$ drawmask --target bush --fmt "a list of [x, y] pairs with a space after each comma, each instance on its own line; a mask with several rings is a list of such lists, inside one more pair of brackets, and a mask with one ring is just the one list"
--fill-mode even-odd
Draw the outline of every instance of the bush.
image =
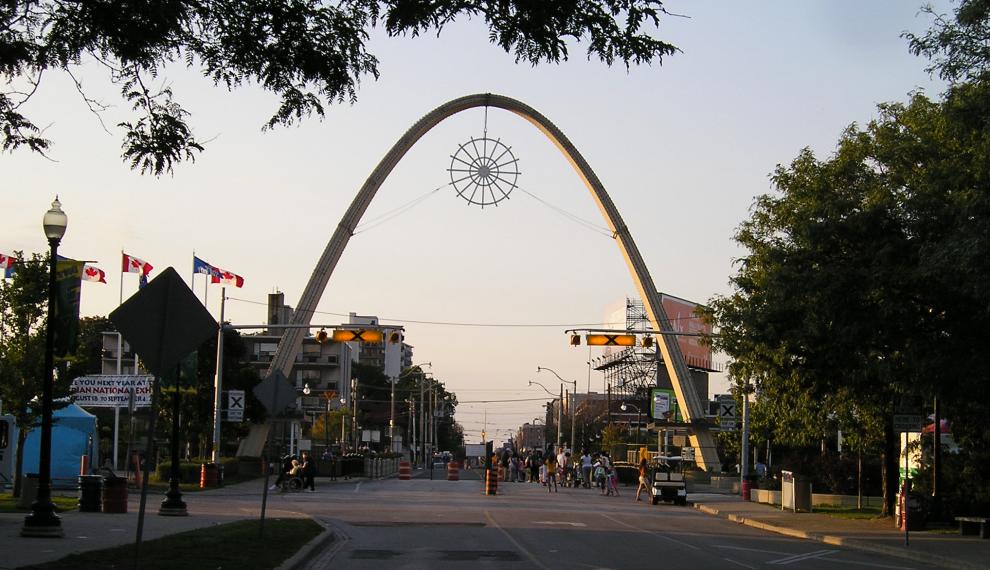
[[[199, 482], [201, 465], [200, 463], [184, 462], [180, 462], [179, 467], [179, 483], [194, 483]], [[171, 461], [163, 461], [157, 465], [155, 472], [155, 479], [162, 481], [169, 481], [171, 476]]]

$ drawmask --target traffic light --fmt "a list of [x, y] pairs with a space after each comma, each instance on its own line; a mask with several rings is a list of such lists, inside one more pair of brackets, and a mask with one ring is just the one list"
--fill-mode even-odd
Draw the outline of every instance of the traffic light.
[[396, 344], [402, 342], [402, 334], [398, 331], [393, 331], [389, 333], [388, 340], [389, 344]]
[[586, 341], [589, 346], [622, 346], [631, 347], [636, 345], [636, 339], [635, 335], [629, 334], [587, 334]]
[[380, 343], [383, 339], [383, 333], [379, 330], [337, 329], [333, 331], [332, 339], [336, 342], [355, 342]]
[[574, 334], [570, 335], [570, 345], [573, 346], [578, 346], [581, 344], [580, 335], [578, 334]]
[[314, 336], [315, 341], [320, 344], [324, 344], [329, 341], [329, 336], [325, 328], [321, 328]]
[[653, 337], [649, 336], [645, 336], [642, 340], [642, 345], [643, 347], [648, 349], [652, 348], [654, 344], [654, 340]]

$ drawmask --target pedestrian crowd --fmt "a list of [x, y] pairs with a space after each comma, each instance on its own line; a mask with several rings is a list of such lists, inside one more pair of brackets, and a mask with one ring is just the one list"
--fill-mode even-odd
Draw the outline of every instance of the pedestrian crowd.
[[[554, 452], [553, 446], [549, 446], [546, 450], [536, 449], [521, 453], [513, 450], [500, 450], [493, 458], [494, 463], [502, 468], [506, 482], [521, 482], [538, 483], [546, 487], [548, 493], [558, 492], [559, 487], [584, 488], [588, 489], [597, 488], [602, 496], [620, 496], [617, 470], [607, 451], [593, 452], [584, 449], [579, 456], [572, 455], [571, 450], [561, 446]], [[647, 482], [647, 463], [644, 458], [639, 467], [639, 485], [637, 489], [636, 500], [641, 500], [640, 495], [644, 490], [649, 494]]]

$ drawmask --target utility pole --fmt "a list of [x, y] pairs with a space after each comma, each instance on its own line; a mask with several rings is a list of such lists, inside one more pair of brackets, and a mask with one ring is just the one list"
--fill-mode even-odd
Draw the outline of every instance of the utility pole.
[[576, 396], [576, 386], [575, 391], [571, 395], [568, 408], [571, 416], [571, 437], [570, 446], [572, 457], [576, 457], [575, 442], [576, 430], [575, 426], [576, 418], [576, 402], [574, 399]]
[[422, 460], [421, 466], [422, 464], [425, 468], [425, 422], [424, 391], [425, 373], [424, 375], [420, 370], [419, 397], [420, 402], [419, 411], [419, 445], [420, 447], [418, 455]]
[[353, 449], [358, 449], [359, 445], [359, 435], [357, 425], [358, 401], [358, 378], [352, 378], [351, 396], [352, 406], [352, 418], [351, 427], [353, 434]]
[[743, 500], [750, 501], [749, 465], [749, 396], [748, 391], [749, 385], [747, 381], [742, 390], [742, 433], [740, 457], [740, 486]]
[[[431, 417], [432, 431], [432, 449], [434, 453], [438, 450], [437, 425], [437, 389], [436, 391], [437, 385], [434, 383], [432, 394], [432, 413]], [[431, 458], [431, 465], [432, 463], [432, 456]]]
[[558, 401], [557, 428], [557, 436], [556, 445], [558, 449], [562, 446], [562, 420], [563, 398], [563, 386], [561, 383], [560, 388], [560, 396]]

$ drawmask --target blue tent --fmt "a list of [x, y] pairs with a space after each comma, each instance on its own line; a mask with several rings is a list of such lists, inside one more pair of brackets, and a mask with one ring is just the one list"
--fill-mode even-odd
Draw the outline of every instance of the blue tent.
[[[63, 488], [76, 486], [80, 470], [81, 455], [89, 455], [91, 468], [98, 466], [98, 447], [97, 418], [77, 405], [71, 404], [54, 411], [53, 416], [51, 476], [53, 487]], [[23, 473], [37, 473], [39, 465], [41, 428], [32, 429], [24, 442]]]

